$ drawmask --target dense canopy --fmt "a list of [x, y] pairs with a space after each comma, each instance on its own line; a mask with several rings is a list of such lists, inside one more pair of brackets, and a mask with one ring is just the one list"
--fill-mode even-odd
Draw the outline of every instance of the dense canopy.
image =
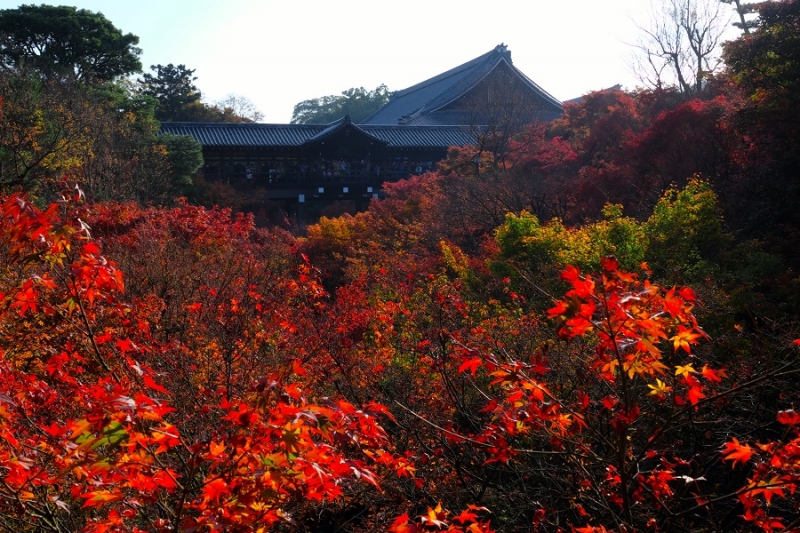
[[34, 69], [47, 76], [73, 75], [84, 81], [106, 81], [141, 70], [141, 64], [138, 58], [142, 51], [137, 46], [139, 37], [129, 33], [125, 34], [99, 13], [67, 6], [43, 5], [23, 5], [15, 9], [0, 10], [0, 63], [7, 69], [19, 70]]
[[295, 105], [291, 120], [292, 124], [329, 124], [349, 114], [351, 120], [357, 124], [387, 103], [391, 94], [386, 85], [381, 85], [373, 90], [368, 90], [362, 87], [347, 89], [339, 95], [330, 95], [303, 101]]

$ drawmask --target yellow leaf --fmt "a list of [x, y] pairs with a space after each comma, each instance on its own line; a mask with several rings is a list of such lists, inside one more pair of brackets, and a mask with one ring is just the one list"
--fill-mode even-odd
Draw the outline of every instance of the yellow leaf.
[[662, 395], [672, 390], [670, 387], [659, 379], [656, 379], [656, 384], [648, 384], [648, 388], [652, 389], [649, 394], [654, 395]]
[[680, 365], [676, 367], [675, 375], [680, 375], [687, 378], [690, 373], [696, 373], [696, 370], [692, 366], [692, 364], [688, 364], [680, 367]]

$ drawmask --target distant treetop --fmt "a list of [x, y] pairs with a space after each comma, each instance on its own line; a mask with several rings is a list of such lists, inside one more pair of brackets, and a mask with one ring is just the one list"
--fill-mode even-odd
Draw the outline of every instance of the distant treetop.
[[368, 117], [374, 112], [387, 103], [392, 93], [385, 84], [382, 84], [370, 92], [363, 87], [347, 89], [339, 95], [330, 95], [303, 101], [295, 105], [291, 120], [292, 124], [327, 124], [335, 121], [349, 114], [352, 122], [357, 123]]

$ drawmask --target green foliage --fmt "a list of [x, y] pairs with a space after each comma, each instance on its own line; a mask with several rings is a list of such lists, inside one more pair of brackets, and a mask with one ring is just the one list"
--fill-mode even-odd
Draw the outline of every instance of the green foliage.
[[195, 120], [202, 112], [201, 93], [193, 83], [197, 78], [193, 76], [195, 70], [186, 68], [183, 64], [175, 65], [171, 63], [165, 66], [160, 64], [151, 66], [155, 74], [145, 73], [140, 80], [142, 94], [149, 96], [157, 101], [156, 112], [156, 119], [163, 121]]
[[773, 97], [788, 96], [796, 100], [800, 92], [800, 35], [797, 28], [800, 23], [800, 3], [796, 0], [788, 0], [779, 2], [765, 2], [758, 6], [759, 16], [756, 28], [751, 37], [730, 42], [725, 47], [725, 59], [729, 72], [737, 83], [746, 91], [751, 98], [757, 98], [769, 95]]
[[138, 57], [142, 51], [136, 47], [140, 38], [132, 34], [124, 34], [101, 14], [68, 6], [52, 6], [44, 5], [23, 5], [15, 9], [0, 10], [0, 62], [5, 68], [17, 71], [31, 68], [48, 77], [73, 76], [85, 82], [104, 82], [142, 69]]
[[607, 205], [603, 213], [608, 219], [569, 229], [557, 218], [544, 225], [533, 215], [523, 211], [520, 215], [508, 214], [504, 224], [496, 230], [496, 240], [502, 256], [534, 272], [547, 266], [573, 264], [585, 270], [598, 270], [603, 258], [610, 255], [617, 257], [623, 266], [630, 269], [645, 261], [658, 265], [661, 274], [679, 273], [694, 279], [708, 274], [715, 254], [726, 242], [716, 196], [707, 183], [696, 178], [681, 190], [669, 189], [657, 204], [651, 217], [643, 223], [622, 215], [622, 207], [618, 205]]
[[750, 35], [728, 43], [724, 51], [729, 75], [744, 98], [741, 106], [731, 117], [739, 137], [746, 140], [738, 158], [742, 164], [741, 176], [727, 195], [736, 201], [729, 210], [737, 229], [752, 239], [761, 240], [772, 250], [785, 257], [796, 270], [800, 264], [800, 250], [797, 246], [800, 233], [800, 211], [796, 208], [800, 200], [800, 122], [800, 9], [800, 0], [758, 3], [759, 20]]
[[647, 236], [647, 260], [658, 266], [664, 273], [679, 272], [693, 279], [698, 279], [710, 273], [709, 269], [713, 269], [711, 262], [719, 250], [724, 247], [728, 239], [722, 230], [722, 218], [719, 210], [717, 197], [708, 183], [696, 177], [680, 190], [671, 189], [666, 191], [645, 224], [645, 232]]
[[159, 126], [153, 115], [154, 100], [135, 92], [127, 82], [121, 82], [92, 86], [70, 79], [57, 81], [30, 75], [2, 73], [0, 77], [0, 93], [4, 95], [3, 118], [0, 124], [0, 188], [7, 190], [23, 190], [45, 200], [58, 193], [63, 180], [79, 185], [90, 200], [133, 200], [141, 202], [169, 202], [179, 190], [177, 186], [196, 170], [201, 151], [194, 141], [171, 141], [172, 155], [158, 135]]
[[59, 83], [34, 76], [16, 76], [5, 74], [0, 76], [0, 94], [4, 96], [3, 120], [0, 126], [0, 138], [2, 169], [0, 177], [0, 187], [33, 190], [58, 180], [60, 176], [79, 167], [92, 142], [92, 133], [86, 120], [91, 108], [85, 107], [87, 91], [83, 91], [74, 83]]
[[538, 264], [551, 259], [559, 248], [558, 242], [553, 239], [553, 233], [558, 234], [563, 227], [558, 220], [554, 220], [548, 226], [551, 230], [548, 235], [543, 234], [545, 229], [540, 223], [537, 217], [524, 210], [519, 216], [510, 213], [506, 215], [505, 223], [496, 230], [496, 240], [504, 257], [514, 257], [530, 264]]
[[169, 168], [172, 183], [176, 185], [192, 185], [191, 177], [203, 164], [202, 145], [191, 136], [174, 135], [166, 134], [159, 138], [160, 142], [166, 147], [167, 153], [167, 161]]
[[644, 259], [644, 231], [641, 225], [633, 219], [619, 215], [610, 216], [608, 220], [601, 221], [576, 228], [568, 228], [558, 219], [554, 219], [542, 226], [536, 217], [524, 211], [519, 216], [508, 214], [505, 223], [497, 229], [496, 240], [504, 257], [522, 261], [534, 268], [546, 265], [558, 265], [573, 264], [584, 269], [598, 269], [603, 256], [616, 255], [625, 265], [637, 265]]
[[350, 115], [351, 120], [355, 123], [362, 121], [388, 102], [392, 93], [388, 90], [387, 86], [382, 84], [370, 92], [362, 87], [345, 90], [339, 95], [330, 95], [303, 101], [296, 105], [293, 112], [291, 123], [296, 124], [327, 124], [335, 121], [346, 115]]

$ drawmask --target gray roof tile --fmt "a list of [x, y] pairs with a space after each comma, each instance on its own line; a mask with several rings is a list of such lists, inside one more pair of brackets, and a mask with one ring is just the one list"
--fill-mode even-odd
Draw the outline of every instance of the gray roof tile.
[[[163, 123], [161, 129], [162, 133], [191, 136], [206, 147], [258, 147], [263, 148], [276, 147], [297, 147], [323, 139], [333, 132], [344, 126], [340, 120], [330, 125], [261, 124], [245, 123], [197, 123], [179, 122]], [[454, 126], [431, 126], [365, 125], [349, 125], [390, 147], [445, 147], [475, 143], [475, 137], [469, 133], [469, 128]]]
[[189, 135], [205, 146], [245, 147], [292, 146], [299, 146], [327, 127], [323, 125], [312, 125], [270, 124], [179, 122], [166, 122], [161, 124], [161, 132], [178, 135]]

